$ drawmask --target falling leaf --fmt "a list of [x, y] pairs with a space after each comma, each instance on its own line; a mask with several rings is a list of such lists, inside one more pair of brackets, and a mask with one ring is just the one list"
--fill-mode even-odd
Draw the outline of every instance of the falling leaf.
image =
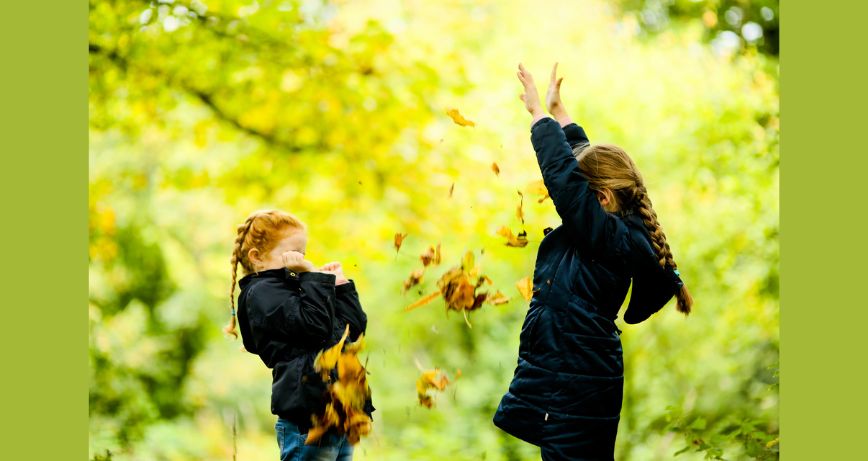
[[528, 243], [526, 230], [521, 231], [516, 237], [513, 233], [507, 226], [503, 226], [498, 230], [497, 234], [506, 238], [507, 240], [506, 245], [510, 247], [519, 247], [519, 248], [527, 246]]
[[[311, 416], [312, 426], [309, 431], [305, 443], [309, 445], [317, 442], [332, 429], [340, 435], [345, 435], [351, 444], [357, 444], [361, 437], [370, 433], [372, 426], [371, 418], [364, 410], [366, 403], [372, 394], [367, 383], [367, 371], [358, 358], [358, 353], [364, 348], [364, 335], [360, 335], [359, 339], [353, 343], [345, 344], [349, 331], [349, 324], [342, 338], [334, 347], [320, 352], [315, 361], [315, 370], [319, 372], [327, 384], [327, 404], [322, 413]], [[331, 381], [332, 371], [337, 371], [337, 380]]]
[[453, 310], [462, 312], [466, 323], [472, 328], [468, 317], [467, 312], [479, 309], [488, 297], [487, 292], [477, 290], [484, 285], [493, 283], [490, 278], [484, 275], [479, 275], [479, 268], [475, 266], [475, 259], [472, 251], [468, 251], [462, 259], [461, 265], [450, 269], [438, 279], [437, 284], [439, 290], [428, 295], [407, 306], [404, 310], [409, 311], [427, 304], [441, 295], [444, 299], [447, 311]]
[[526, 301], [530, 301], [532, 297], [533, 291], [533, 286], [531, 277], [527, 276], [517, 282], [516, 286], [518, 290], [522, 296]]
[[495, 291], [497, 292], [488, 295], [486, 301], [493, 305], [497, 305], [504, 304], [509, 302], [509, 297], [499, 291]]
[[543, 180], [539, 179], [541, 180], [533, 181], [527, 185], [527, 189], [530, 194], [533, 195], [539, 196], [538, 203], [541, 203], [550, 197], [547, 189], [545, 185]]
[[396, 233], [394, 239], [394, 245], [396, 250], [396, 254], [399, 251], [402, 244], [407, 235], [406, 233]]
[[455, 186], [455, 183], [453, 182], [450, 187], [449, 192], [449, 197], [450, 199], [453, 195], [454, 190]]
[[425, 305], [429, 303], [441, 295], [440, 291], [438, 290], [422, 298], [411, 304], [404, 309], [405, 311], [409, 311], [414, 309]]
[[420, 255], [420, 258], [424, 266], [426, 267], [430, 264], [438, 265], [441, 261], [441, 252], [440, 254], [441, 245], [438, 243], [437, 247], [430, 246], [427, 250]]
[[523, 198], [524, 196], [521, 191], [517, 191], [517, 192], [520, 197], [520, 202], [518, 206], [517, 205], [516, 214], [517, 217], [521, 222], [523, 226], [525, 223], [523, 209]]
[[492, 163], [491, 168], [493, 172], [497, 175], [501, 174], [500, 173], [500, 169], [497, 163]]
[[472, 127], [475, 126], [475, 123], [471, 121], [466, 119], [460, 114], [458, 110], [453, 108], [446, 111], [446, 114], [452, 118], [453, 122], [461, 126], [468, 126]]
[[413, 271], [410, 275], [408, 279], [403, 282], [403, 288], [405, 292], [414, 286], [418, 285], [421, 281], [424, 274], [424, 269], [418, 269], [420, 270]]
[[448, 377], [438, 369], [435, 369], [422, 372], [416, 383], [418, 399], [420, 404], [431, 409], [434, 405], [434, 397], [428, 392], [434, 390], [443, 392], [449, 383]]

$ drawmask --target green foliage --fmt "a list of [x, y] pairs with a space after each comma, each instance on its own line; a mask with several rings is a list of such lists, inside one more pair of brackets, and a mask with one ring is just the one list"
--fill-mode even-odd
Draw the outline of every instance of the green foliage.
[[[490, 419], [512, 376], [526, 306], [514, 283], [531, 273], [543, 228], [560, 223], [550, 201], [524, 200], [528, 247], [507, 249], [496, 232], [503, 225], [518, 229], [516, 190], [539, 178], [513, 71], [520, 60], [543, 81], [553, 61], [560, 61], [568, 110], [595, 141], [623, 145], [640, 167], [682, 274], [696, 299], [695, 312], [685, 320], [670, 305], [643, 325], [622, 326], [626, 369], [625, 397], [616, 456], [620, 460], [669, 459], [684, 447], [677, 459], [777, 459], [779, 109], [776, 58], [754, 52], [721, 57], [709, 46], [695, 14], [681, 25], [645, 36], [631, 14], [617, 15], [602, 2], [584, 2], [568, 9], [543, 2], [530, 10], [513, 2], [477, 2], [465, 5], [415, 1], [387, 5], [382, 1], [134, 1], [92, 2], [90, 21], [90, 459], [230, 459], [234, 451], [232, 429], [237, 417], [238, 459], [267, 459], [277, 452], [269, 409], [270, 371], [220, 331], [229, 318], [230, 255], [236, 225], [255, 209], [275, 206], [295, 213], [310, 226], [309, 257], [317, 264], [339, 259], [358, 286], [369, 320], [366, 356], [375, 407], [373, 434], [357, 447], [357, 460], [455, 459], [538, 460], [538, 450], [495, 429]], [[446, 315], [442, 300], [405, 314], [402, 308], [434, 289], [437, 278], [468, 251], [511, 302], [471, 312], [472, 330], [460, 315]], [[441, 394], [433, 411], [417, 406], [415, 362], [463, 375]], [[442, 242], [443, 265], [427, 269], [421, 284], [404, 294], [401, 281], [420, 266], [419, 253]], [[457, 107], [476, 127], [457, 127], [444, 112]], [[397, 255], [391, 243], [396, 231], [409, 234]]]

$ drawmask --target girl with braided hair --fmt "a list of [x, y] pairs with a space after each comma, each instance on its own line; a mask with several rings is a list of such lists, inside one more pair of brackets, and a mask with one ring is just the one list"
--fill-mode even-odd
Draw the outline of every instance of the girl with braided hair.
[[[352, 446], [345, 435], [330, 433], [325, 435], [318, 444], [306, 445], [305, 441], [311, 425], [311, 415], [322, 413], [327, 402], [327, 386], [312, 366], [317, 353], [338, 343], [348, 324], [350, 331], [350, 341], [355, 341], [366, 330], [367, 318], [360, 304], [354, 282], [345, 278], [340, 262], [333, 262], [317, 268], [305, 258], [307, 239], [306, 225], [290, 214], [277, 209], [253, 212], [238, 228], [232, 255], [231, 319], [224, 332], [237, 337], [236, 325], [240, 330], [245, 351], [257, 355], [272, 372], [271, 412], [278, 416], [275, 427], [281, 460], [312, 460], [347, 461], [352, 459]], [[237, 321], [234, 296], [239, 264], [245, 274], [238, 282], [239, 288]], [[374, 409], [369, 399], [364, 406], [369, 416]]]
[[521, 64], [517, 75], [525, 90], [521, 98], [532, 117], [531, 139], [546, 187], [563, 224], [546, 234], [539, 247], [533, 280], [534, 291], [521, 332], [517, 366], [511, 384], [494, 415], [494, 423], [506, 432], [540, 447], [542, 460], [612, 460], [623, 395], [623, 357], [619, 330], [614, 322], [632, 284], [632, 292], [623, 320], [630, 324], [641, 322], [662, 308], [674, 295], [678, 312], [689, 314], [693, 300], [684, 284], [637, 167], [623, 149], [609, 144], [590, 145], [584, 130], [570, 119], [559, 96], [561, 83], [554, 65], [545, 102], [554, 119], [545, 115], [531, 74]]

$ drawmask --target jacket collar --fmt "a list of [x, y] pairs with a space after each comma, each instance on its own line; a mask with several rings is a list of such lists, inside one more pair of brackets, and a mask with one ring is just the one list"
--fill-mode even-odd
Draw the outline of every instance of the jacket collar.
[[238, 281], [240, 289], [244, 289], [256, 280], [269, 278], [283, 280], [294, 277], [295, 273], [289, 271], [285, 268], [278, 268], [251, 273], [246, 275]]

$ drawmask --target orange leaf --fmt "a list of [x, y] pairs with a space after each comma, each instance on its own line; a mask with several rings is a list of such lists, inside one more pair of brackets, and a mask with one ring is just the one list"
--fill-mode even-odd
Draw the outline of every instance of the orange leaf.
[[420, 299], [404, 308], [404, 311], [409, 311], [414, 309], [425, 305], [429, 303], [441, 295], [441, 292], [438, 290]]
[[520, 202], [516, 210], [516, 214], [517, 218], [521, 221], [522, 225], [524, 225], [525, 221], [524, 222], [523, 206], [523, 198], [524, 196], [521, 191], [517, 191], [519, 196], [520, 196]]
[[403, 288], [405, 292], [410, 289], [410, 288], [419, 284], [424, 274], [424, 269], [418, 269], [420, 270], [413, 271], [410, 275], [408, 279], [403, 282]]
[[507, 226], [503, 226], [496, 232], [507, 239], [506, 245], [510, 247], [524, 247], [528, 244], [526, 231], [521, 231], [516, 237], [512, 232]]
[[532, 280], [529, 276], [523, 278], [516, 283], [516, 287], [526, 301], [530, 301], [532, 297], [533, 291], [533, 287]]
[[399, 251], [402, 244], [407, 235], [406, 233], [396, 233], [394, 239], [394, 245], [396, 250], [396, 254]]
[[446, 113], [448, 116], [452, 118], [453, 122], [461, 126], [468, 126], [472, 127], [475, 126], [475, 123], [471, 121], [466, 119], [461, 115], [457, 109], [452, 108], [447, 110]]
[[430, 390], [444, 391], [449, 382], [448, 377], [438, 369], [423, 371], [416, 383], [418, 397], [420, 404], [428, 408], [432, 408], [434, 404], [433, 398], [429, 393]]
[[510, 299], [506, 295], [499, 291], [488, 295], [486, 301], [494, 305], [498, 305], [508, 303]]
[[530, 194], [533, 195], [539, 196], [538, 203], [542, 203], [545, 199], [549, 198], [549, 194], [543, 180], [539, 180], [530, 182], [527, 186], [527, 189]]
[[493, 172], [497, 175], [501, 174], [500, 173], [500, 169], [497, 163], [492, 163], [491, 168]]

